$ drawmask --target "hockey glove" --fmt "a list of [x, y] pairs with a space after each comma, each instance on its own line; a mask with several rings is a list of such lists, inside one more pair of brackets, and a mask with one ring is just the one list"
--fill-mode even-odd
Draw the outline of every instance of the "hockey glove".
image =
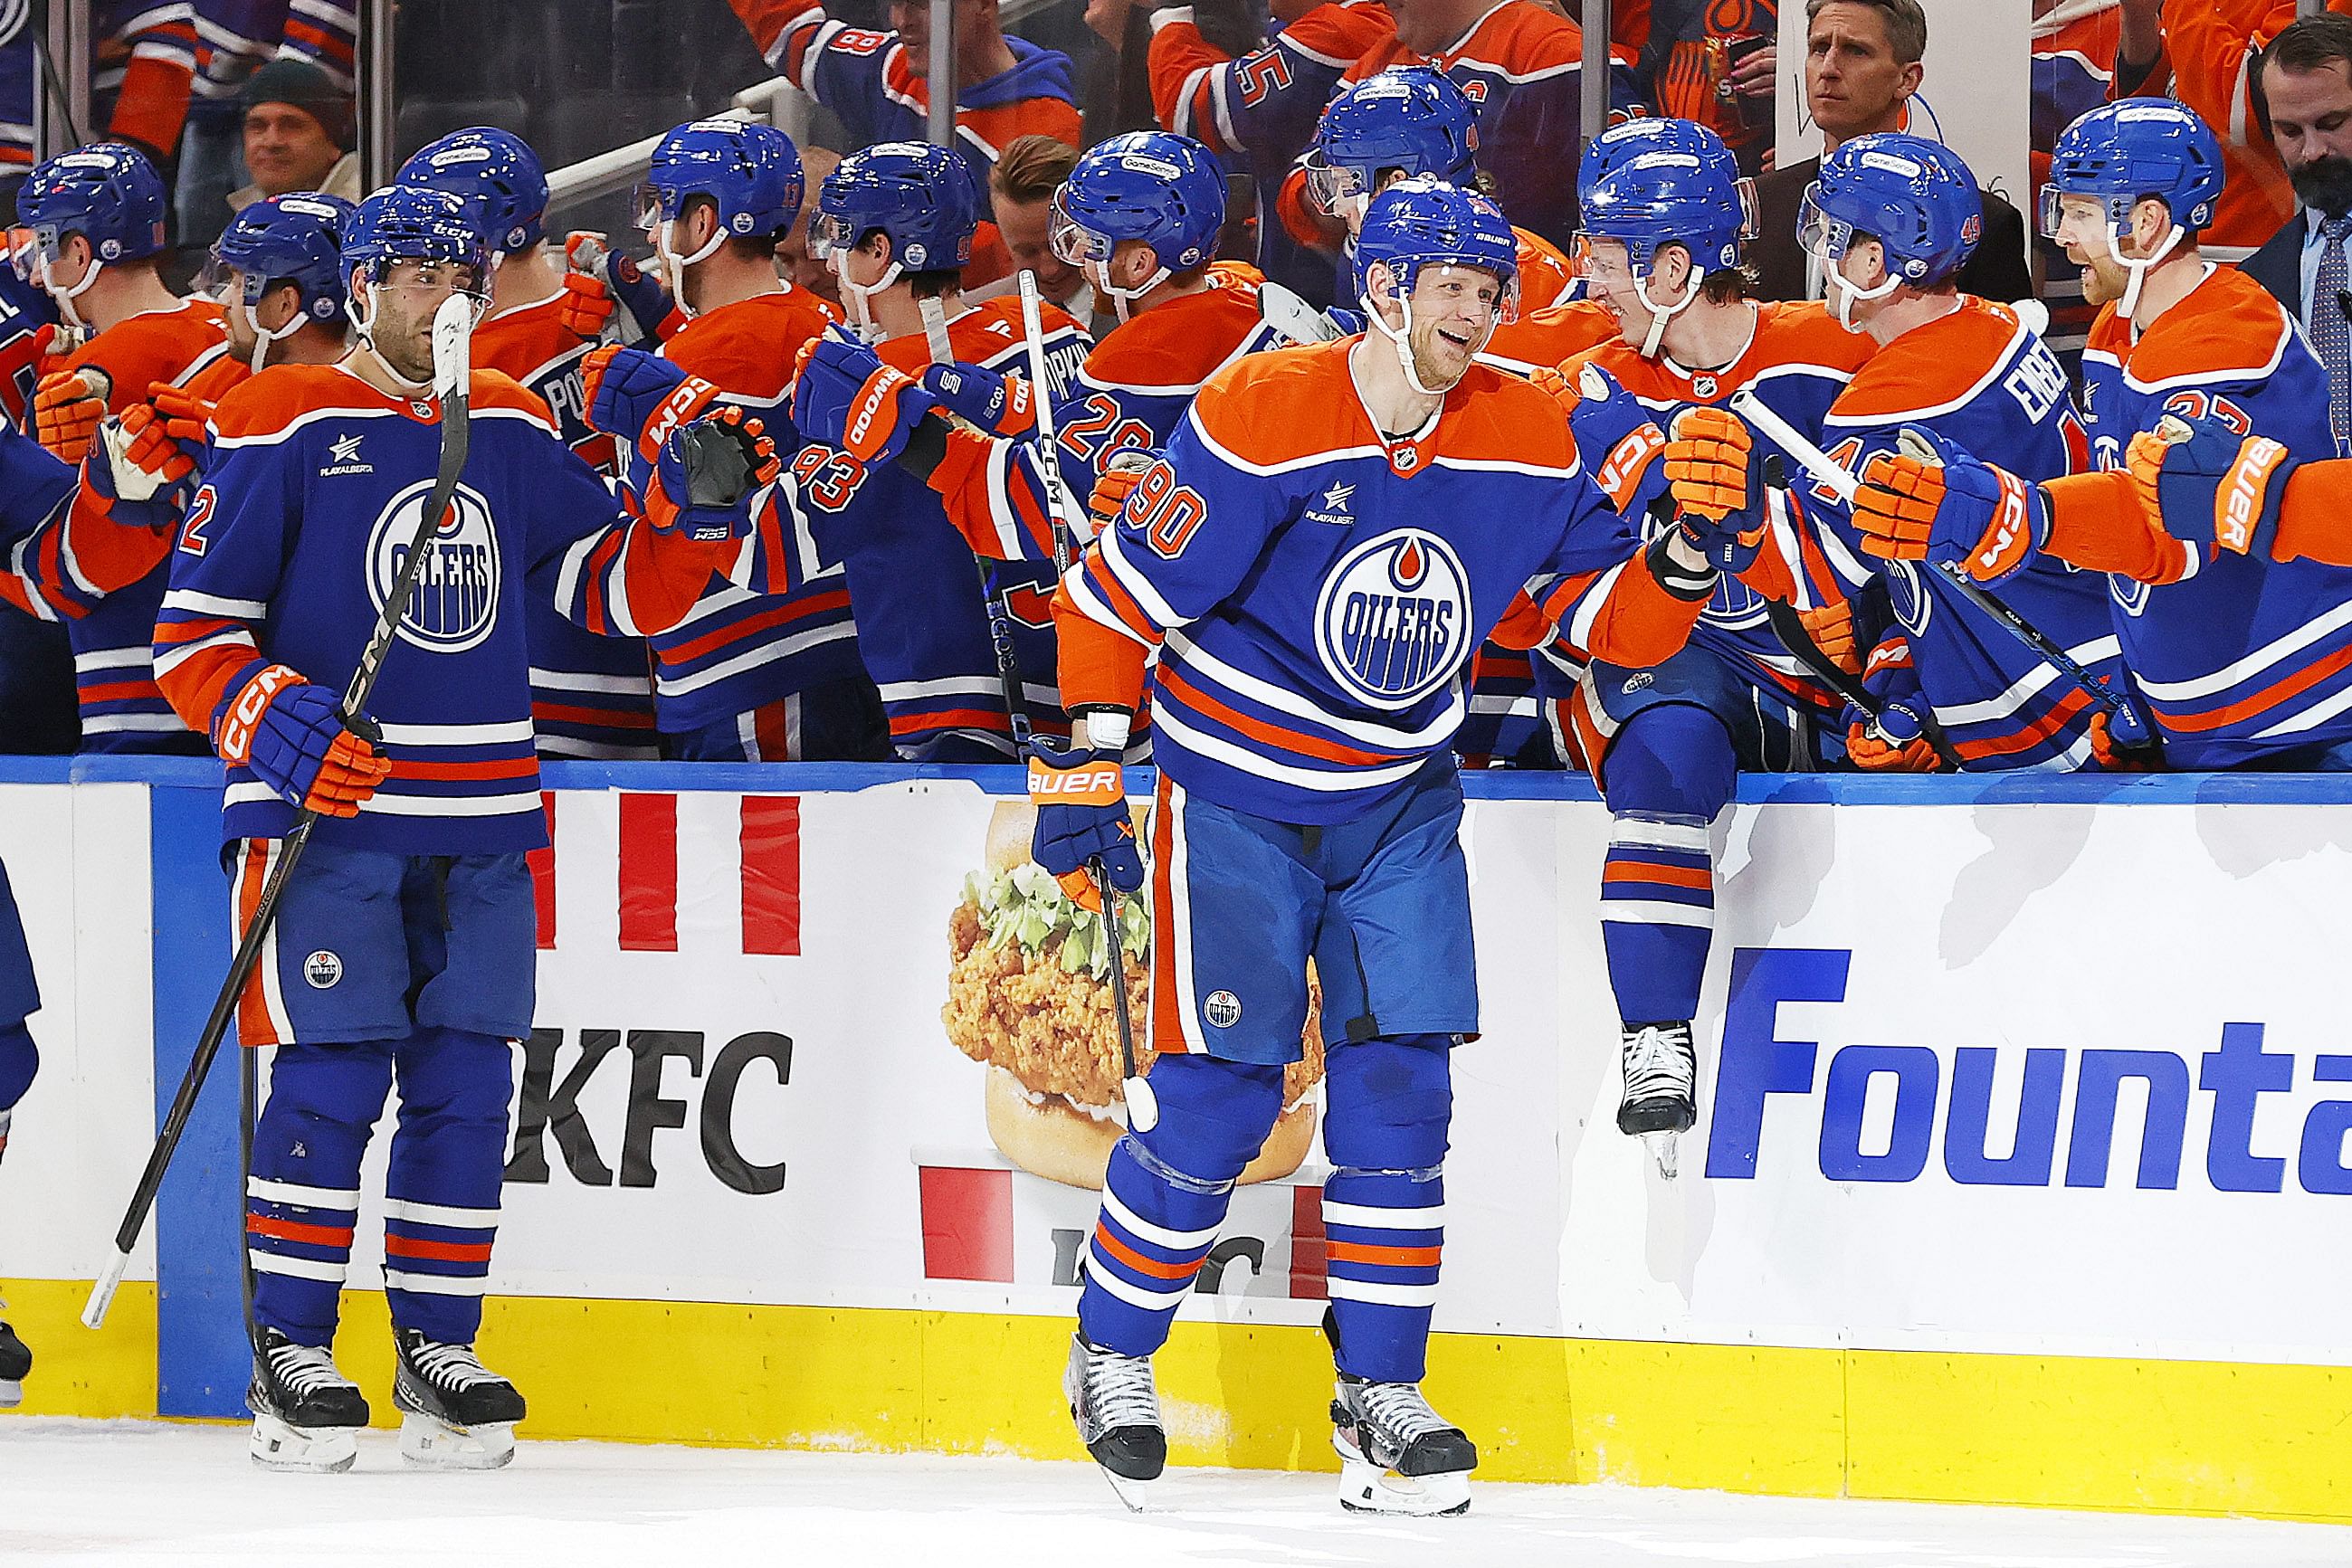
[[676, 307], [658, 281], [624, 254], [606, 247], [602, 235], [583, 231], [569, 235], [564, 246], [567, 266], [557, 320], [566, 329], [583, 339], [601, 339], [612, 324], [616, 305], [626, 313], [635, 338], [665, 338], [676, 329]]
[[108, 412], [104, 372], [88, 368], [72, 371], [57, 371], [40, 379], [32, 400], [36, 439], [53, 455], [70, 464], [79, 464], [87, 454], [99, 424]]
[[991, 435], [1014, 438], [1027, 436], [1036, 426], [1036, 409], [1028, 382], [1019, 376], [1006, 375], [975, 365], [960, 363], [928, 366], [920, 379], [921, 387], [947, 410]]
[[646, 506], [646, 521], [658, 532], [677, 533], [697, 543], [711, 544], [748, 536], [754, 525], [745, 499], [781, 475], [782, 465], [761, 421], [731, 404], [677, 429], [661, 447]]
[[914, 427], [940, 401], [915, 380], [883, 363], [871, 349], [829, 332], [803, 346], [793, 392], [793, 422], [805, 439], [836, 448], [869, 466], [890, 462], [904, 446]]
[[1683, 539], [1719, 571], [1735, 577], [1753, 565], [1769, 526], [1753, 440], [1743, 421], [1724, 409], [1692, 405], [1676, 413], [1664, 455], [1664, 469]]
[[1098, 535], [1111, 528], [1124, 508], [1129, 497], [1149, 471], [1165, 457], [1163, 452], [1155, 448], [1125, 447], [1109, 455], [1106, 469], [1097, 477], [1087, 499], [1087, 508]]
[[291, 804], [331, 817], [352, 818], [390, 772], [392, 763], [374, 747], [375, 727], [363, 717], [347, 725], [335, 695], [283, 664], [268, 664], [257, 671], [224, 702], [213, 723], [215, 747], [226, 763], [245, 768]]
[[2129, 443], [2126, 463], [2150, 521], [2174, 538], [2191, 545], [2210, 545], [2265, 560], [2273, 559], [2279, 515], [2288, 479], [2296, 464], [2283, 443], [2260, 435], [2243, 437], [2218, 419], [2166, 414], [2153, 432], [2137, 433]]
[[1876, 716], [1850, 704], [1844, 712], [1848, 757], [1858, 768], [1873, 771], [1934, 772], [1940, 763], [1933, 746], [1925, 737], [1924, 703], [1907, 640], [1895, 633], [1873, 649], [1861, 685], [1876, 704]]
[[[2105, 771], [2134, 772], [2156, 770], [2162, 767], [2161, 749], [2144, 736], [2137, 739], [2120, 738], [2115, 734], [2110, 713], [2102, 706], [2092, 713], [2087, 730], [2094, 758]], [[2135, 722], [2132, 727], [2136, 730], [2143, 727]]]
[[1996, 584], [2023, 568], [2050, 536], [2050, 517], [2046, 491], [1996, 466], [1982, 463], [1958, 445], [1916, 426], [1905, 427], [1905, 453], [1874, 455], [1865, 465], [1851, 513], [1865, 552], [1883, 559], [1958, 562], [1979, 584]]
[[1798, 611], [1798, 619], [1818, 651], [1839, 669], [1850, 674], [1859, 674], [1863, 667], [1853, 621], [1853, 601], [1843, 599], [1813, 609]]
[[1588, 363], [1580, 370], [1572, 391], [1556, 371], [1549, 377], [1559, 385], [1541, 384], [1570, 407], [1570, 424], [1580, 452], [1588, 455], [1594, 478], [1622, 514], [1632, 510], [1643, 497], [1653, 462], [1665, 449], [1668, 440], [1647, 410], [1605, 371]]
[[1074, 903], [1099, 914], [1103, 903], [1088, 867], [1098, 862], [1112, 886], [1129, 894], [1140, 889], [1144, 876], [1118, 755], [1088, 749], [1062, 752], [1036, 744], [1028, 761], [1028, 792], [1035, 811], [1032, 857], [1055, 878]]
[[592, 350], [583, 361], [583, 390], [591, 426], [633, 444], [651, 462], [676, 429], [701, 414], [720, 394], [717, 387], [646, 351], [610, 345]]

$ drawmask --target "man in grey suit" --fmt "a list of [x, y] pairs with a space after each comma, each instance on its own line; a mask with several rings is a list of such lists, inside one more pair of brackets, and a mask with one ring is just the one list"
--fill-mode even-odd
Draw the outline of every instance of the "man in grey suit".
[[[1808, 35], [1804, 75], [1807, 110], [1822, 132], [1825, 152], [1863, 133], [1903, 129], [1906, 101], [1919, 89], [1928, 26], [1918, 0], [1807, 0]], [[1797, 240], [1796, 225], [1804, 193], [1820, 172], [1819, 158], [1768, 173], [1757, 181], [1759, 235], [1746, 252], [1765, 299], [1788, 300], [1819, 298], [1822, 291], [1819, 270]], [[2031, 296], [2023, 221], [2016, 208], [1997, 193], [1980, 190], [1984, 226], [1978, 248], [1956, 277], [1960, 292], [2006, 301]]]
[[2331, 423], [2341, 453], [2352, 454], [2352, 16], [2325, 12], [2298, 19], [2279, 33], [2263, 55], [2257, 79], [2274, 141], [2302, 205], [2275, 235], [2239, 265], [2297, 317], [2328, 375]]

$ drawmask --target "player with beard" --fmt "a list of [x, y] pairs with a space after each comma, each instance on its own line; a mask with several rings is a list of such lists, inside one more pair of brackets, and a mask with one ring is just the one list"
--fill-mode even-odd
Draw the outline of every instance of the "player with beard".
[[1101, 907], [1090, 868], [1131, 894], [1143, 882], [1118, 758], [1149, 687], [1160, 776], [1153, 831], [1151, 1034], [1158, 1119], [1113, 1151], [1064, 1386], [1083, 1441], [1129, 1501], [1161, 1471], [1166, 1453], [1150, 1366], [1223, 1218], [1234, 1185], [1281, 1110], [1283, 1065], [1300, 1055], [1309, 956], [1322, 977], [1327, 1071], [1325, 1227], [1343, 1505], [1379, 1511], [1451, 1513], [1466, 1508], [1475, 1448], [1420, 1391], [1442, 1253], [1453, 1047], [1479, 1029], [1457, 773], [1447, 745], [1463, 715], [1462, 679], [1469, 655], [1522, 587], [1609, 656], [1652, 664], [1681, 643], [1725, 564], [1737, 570], [1757, 543], [1696, 517], [1644, 549], [1580, 465], [1555, 404], [1539, 390], [1474, 361], [1512, 298], [1517, 248], [1500, 210], [1483, 197], [1415, 179], [1373, 197], [1359, 237], [1357, 289], [1373, 314], [1366, 335], [1248, 357], [1212, 378], [1118, 517], [1063, 580], [1054, 603], [1064, 683], [1079, 727], [1071, 752], [1039, 751], [1030, 765], [1037, 860], [1078, 901]]

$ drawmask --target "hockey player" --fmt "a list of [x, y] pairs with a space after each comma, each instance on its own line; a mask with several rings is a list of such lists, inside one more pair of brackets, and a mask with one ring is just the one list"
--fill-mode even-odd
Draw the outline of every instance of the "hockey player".
[[[1938, 143], [1896, 132], [1851, 138], [1827, 156], [1801, 209], [1801, 238], [1818, 261], [1833, 315], [1879, 346], [1828, 412], [1821, 444], [1850, 473], [1878, 454], [1895, 451], [1904, 427], [1927, 428], [1971, 452], [1996, 453], [2022, 479], [2042, 481], [2087, 467], [2087, 441], [2054, 355], [2011, 308], [1957, 292], [1955, 278], [1982, 227], [1975, 179], [1958, 157]], [[1937, 723], [1951, 753], [1968, 768], [2079, 768], [2093, 758], [2092, 718], [2102, 712], [2072, 679], [2042, 662], [1933, 570], [1867, 558], [1834, 488], [1815, 484], [1802, 497], [1830, 563], [1856, 599], [1874, 579], [1883, 582], [1894, 622], [1875, 628], [1863, 683], [1877, 699]], [[2000, 596], [2017, 612], [2103, 679], [2121, 679], [2104, 580], [2053, 560], [2042, 561], [2005, 582]], [[1847, 756], [1864, 768], [1933, 769], [1938, 758], [1926, 736], [1887, 736], [1859, 708], [1845, 713]]]
[[208, 736], [228, 766], [225, 818], [238, 925], [249, 919], [299, 806], [320, 815], [237, 1016], [244, 1044], [277, 1046], [247, 1186], [255, 1357], [253, 1457], [273, 1468], [347, 1469], [368, 1407], [329, 1354], [354, 1224], [362, 1155], [397, 1071], [400, 1113], [390, 1159], [385, 1251], [404, 1455], [424, 1462], [480, 1468], [507, 1462], [523, 1399], [472, 1353], [497, 1221], [510, 1085], [509, 1042], [530, 1030], [533, 978], [531, 891], [523, 852], [545, 844], [520, 605], [525, 592], [558, 597], [588, 624], [652, 629], [683, 615], [714, 570], [769, 569], [742, 507], [683, 505], [711, 476], [689, 465], [687, 429], [667, 442], [646, 517], [630, 524], [590, 471], [561, 445], [542, 404], [503, 375], [473, 372], [470, 452], [458, 491], [385, 659], [368, 714], [341, 714], [338, 701], [415, 528], [444, 432], [431, 386], [430, 324], [453, 292], [481, 301], [488, 258], [454, 196], [394, 186], [362, 202], [345, 231], [342, 259], [359, 346], [336, 366], [278, 366], [232, 391], [215, 410], [214, 465], [183, 528], [155, 639], [159, 676], [191, 728]]
[[[990, 570], [983, 591], [971, 546], [950, 521], [940, 495], [894, 461], [911, 425], [898, 413], [899, 393], [944, 383], [946, 367], [977, 367], [995, 379], [1015, 370], [1028, 375], [1022, 312], [1016, 298], [966, 303], [958, 282], [977, 219], [941, 150], [919, 143], [888, 143], [851, 153], [823, 183], [811, 237], [835, 274], [854, 320], [869, 325], [886, 377], [849, 342], [815, 344], [794, 390], [793, 421], [809, 443], [792, 462], [801, 506], [820, 547], [845, 562], [866, 665], [879, 686], [893, 747], [903, 760], [982, 762], [1013, 758], [1013, 725], [986, 607], [992, 599], [1007, 606], [1024, 701], [1036, 727], [1052, 733], [1062, 727], [1046, 612], [1053, 567], [1009, 563]], [[1091, 346], [1079, 324], [1056, 308], [1040, 304], [1049, 397], [1071, 385]], [[1151, 270], [1187, 268], [1207, 259], [1172, 248]], [[933, 347], [923, 312], [934, 300], [945, 340]], [[1130, 303], [1149, 292], [1130, 254]], [[1011, 429], [1012, 402], [989, 426]], [[919, 417], [929, 396], [904, 408]]]
[[2059, 138], [2042, 205], [2043, 225], [2084, 267], [2086, 292], [2104, 303], [2085, 353], [2086, 417], [2095, 461], [2111, 474], [2062, 481], [2079, 501], [2058, 529], [2044, 489], [1938, 442], [1939, 461], [1881, 455], [1866, 463], [1853, 518], [1871, 553], [1895, 559], [1954, 560], [1981, 583], [2000, 584], [2042, 554], [2112, 574], [2113, 617], [2122, 653], [2171, 766], [2189, 769], [2340, 767], [2352, 735], [2352, 627], [2344, 622], [2352, 574], [2314, 559], [2279, 560], [2155, 538], [2146, 527], [2126, 462], [2134, 436], [2154, 430], [2166, 414], [2210, 418], [2274, 441], [2296, 462], [2333, 456], [2324, 371], [2273, 298], [2239, 271], [2203, 260], [2197, 237], [2221, 191], [2223, 164], [2215, 135], [2194, 112], [2168, 99], [2139, 99], [2100, 107], [2080, 119]]
[[[1658, 669], [1637, 669], [1570, 647], [1566, 664], [1586, 665], [1565, 706], [1573, 747], [1595, 771], [1614, 820], [1600, 891], [1603, 944], [1622, 1027], [1624, 1095], [1616, 1118], [1622, 1132], [1654, 1138], [1662, 1168], [1669, 1163], [1672, 1140], [1695, 1120], [1696, 1053], [1691, 1030], [1711, 941], [1715, 878], [1709, 826], [1729, 803], [1738, 770], [1802, 770], [1817, 761], [1815, 728], [1843, 706], [1769, 631], [1763, 593], [1741, 581], [1725, 581], [1686, 648]], [[1679, 410], [1718, 406], [1749, 387], [1799, 430], [1817, 439], [1823, 414], [1872, 351], [1868, 339], [1843, 330], [1817, 305], [1750, 302], [1737, 269], [1751, 212], [1734, 157], [1712, 131], [1687, 124], [1671, 141], [1617, 163], [1584, 193], [1585, 226], [1576, 258], [1592, 297], [1618, 320], [1621, 338], [1562, 365], [1580, 454], [1631, 517], [1643, 517], [1669, 483], [1658, 454]], [[1803, 590], [1787, 584], [1783, 595], [1822, 606], [1841, 597], [1836, 584], [1820, 572]], [[1558, 662], [1537, 667], [1548, 684]]]
[[[856, 28], [828, 17], [819, 0], [730, 0], [770, 66], [842, 119], [851, 148], [922, 138], [931, 93], [941, 87], [929, 81], [928, 5], [898, 0], [889, 6], [890, 31]], [[987, 172], [1009, 142], [1024, 134], [1049, 134], [1077, 147], [1083, 141], [1067, 56], [1003, 32], [996, 0], [958, 0], [955, 21], [957, 147], [975, 208], [985, 209]]]
[[[12, 262], [53, 298], [69, 326], [94, 333], [42, 377], [34, 398], [33, 424], [42, 444], [68, 464], [80, 464], [101, 421], [147, 402], [159, 383], [209, 400], [243, 373], [230, 356], [219, 309], [208, 300], [179, 298], [165, 288], [157, 268], [164, 243], [165, 197], [162, 183], [144, 157], [124, 144], [100, 143], [38, 165], [16, 194], [19, 226], [12, 235]], [[147, 647], [163, 588], [161, 548], [148, 575], [112, 590], [68, 628], [75, 657], [84, 750], [200, 754], [205, 743], [183, 726], [154, 685]]]
[[[802, 346], [824, 331], [834, 318], [815, 298], [780, 280], [772, 260], [772, 235], [791, 228], [804, 194], [799, 155], [786, 134], [765, 124], [710, 120], [675, 127], [658, 145], [639, 193], [639, 219], [688, 319], [660, 346], [661, 357], [783, 428], [782, 405]], [[716, 582], [688, 621], [655, 637], [656, 716], [666, 753], [675, 759], [723, 761], [866, 760], [887, 755], [879, 705], [860, 657], [848, 587], [841, 572], [832, 569], [776, 592], [761, 592], [733, 582]], [[622, 423], [602, 426], [621, 438], [629, 489], [642, 488], [646, 472], [646, 422], [659, 416], [665, 384], [649, 397], [614, 398]]]
[[[400, 167], [396, 182], [446, 191], [464, 201], [491, 255], [489, 310], [471, 340], [475, 365], [508, 374], [547, 403], [564, 442], [593, 467], [609, 474], [616, 469], [612, 440], [588, 424], [582, 362], [597, 340], [576, 333], [564, 320], [567, 268], [551, 253], [543, 230], [549, 187], [541, 162], [528, 145], [502, 129], [478, 127], [452, 132], [422, 148]], [[532, 599], [526, 609], [533, 692], [533, 722], [541, 756], [604, 759], [653, 759], [658, 757], [650, 650], [641, 639], [602, 637], [577, 627], [550, 603]]]
[[[5, 1155], [14, 1108], [29, 1088], [38, 1067], [38, 1052], [26, 1020], [41, 1004], [22, 922], [4, 864], [0, 866], [0, 1157]], [[0, 1407], [11, 1407], [22, 1402], [22, 1385], [34, 1364], [31, 1352], [5, 1320], [0, 1320]]]
[[1360, 290], [1375, 311], [1368, 335], [1246, 358], [1206, 384], [1155, 466], [1055, 594], [1055, 624], [1078, 731], [1071, 752], [1042, 751], [1031, 764], [1038, 863], [1097, 908], [1089, 866], [1129, 894], [1143, 881], [1118, 756], [1148, 685], [1157, 733], [1150, 1020], [1158, 1120], [1113, 1151], [1064, 1386], [1082, 1439], [1126, 1498], [1160, 1473], [1166, 1453], [1150, 1364], [1222, 1223], [1234, 1182], [1278, 1112], [1283, 1063], [1299, 1055], [1309, 955], [1322, 973], [1327, 1072], [1325, 1224], [1343, 1504], [1377, 1511], [1460, 1512], [1476, 1449], [1419, 1391], [1443, 1247], [1451, 1048], [1478, 1028], [1458, 781], [1446, 742], [1460, 720], [1463, 666], [1507, 602], [1532, 581], [1549, 613], [1574, 615], [1602, 653], [1639, 665], [1658, 663], [1685, 637], [1724, 559], [1753, 549], [1696, 520], [1644, 550], [1580, 465], [1555, 406], [1537, 389], [1474, 362], [1485, 337], [1510, 306], [1517, 247], [1499, 209], [1483, 197], [1414, 180], [1374, 197], [1359, 242]]

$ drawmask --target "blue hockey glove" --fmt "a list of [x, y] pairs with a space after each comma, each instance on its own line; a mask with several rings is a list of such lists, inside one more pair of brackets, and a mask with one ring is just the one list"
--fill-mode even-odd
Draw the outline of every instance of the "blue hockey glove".
[[2289, 476], [2297, 465], [2283, 444], [2263, 435], [2243, 436], [2218, 419], [2166, 414], [2154, 430], [2134, 435], [2126, 462], [2141, 494], [2144, 507], [2152, 501], [2155, 518], [2173, 537], [2194, 545], [2211, 545], [2262, 559], [2272, 559], [2278, 519]]
[[1904, 453], [1874, 455], [1865, 465], [1851, 513], [1865, 552], [1884, 559], [1958, 562], [1978, 583], [1990, 585], [2020, 571], [2050, 537], [2048, 496], [2042, 487], [1979, 460], [1957, 444], [1921, 427], [1906, 426], [1902, 433]]
[[871, 348], [830, 331], [803, 346], [793, 391], [792, 412], [794, 424], [805, 439], [841, 450], [870, 467], [894, 459], [917, 424], [940, 401], [919, 382], [883, 362]]
[[244, 766], [290, 804], [333, 817], [354, 817], [389, 773], [392, 764], [374, 747], [375, 727], [363, 718], [347, 726], [335, 694], [281, 664], [258, 667], [225, 700], [213, 724], [215, 749], [226, 763]]
[[1098, 862], [1111, 886], [1130, 894], [1141, 889], [1143, 874], [1118, 756], [1089, 749], [1063, 752], [1037, 744], [1028, 761], [1028, 791], [1035, 811], [1032, 857], [1054, 877], [1075, 904], [1099, 914], [1103, 903], [1088, 868]]
[[589, 423], [594, 429], [629, 442], [650, 462], [677, 428], [702, 413], [720, 395], [719, 389], [700, 378], [690, 376], [674, 363], [641, 350], [609, 345], [591, 350], [582, 361]]
[[990, 434], [1007, 437], [1024, 437], [1036, 427], [1036, 408], [1032, 390], [1024, 378], [1004, 375], [980, 366], [960, 363], [928, 366], [920, 379], [921, 386], [945, 408]]

